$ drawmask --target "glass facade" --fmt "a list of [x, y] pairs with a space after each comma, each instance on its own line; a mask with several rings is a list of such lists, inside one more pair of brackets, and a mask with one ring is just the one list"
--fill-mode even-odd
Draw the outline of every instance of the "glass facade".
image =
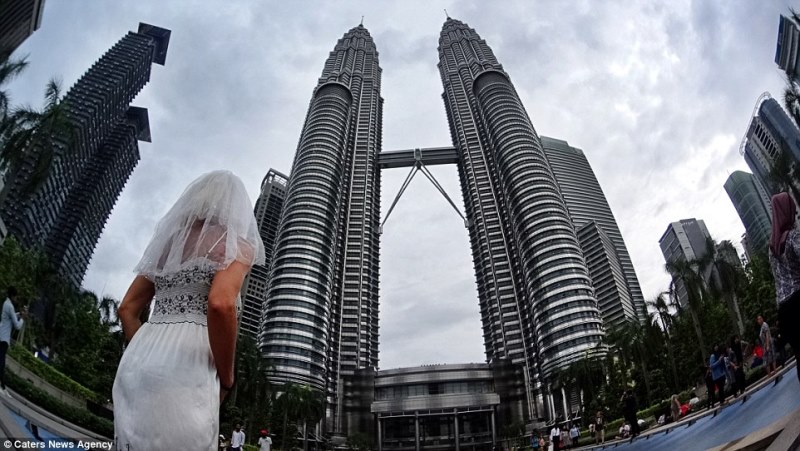
[[[542, 136], [541, 139], [545, 154], [552, 170], [574, 226], [578, 233], [579, 239], [595, 289], [597, 297], [607, 328], [616, 326], [627, 320], [646, 321], [648, 315], [638, 279], [625, 243], [615, 218], [602, 189], [583, 151], [577, 148], [572, 147], [565, 141]], [[582, 229], [592, 222], [602, 230]], [[610, 247], [605, 241], [610, 239]], [[618, 279], [620, 270], [622, 279]]]
[[753, 175], [742, 171], [734, 171], [725, 182], [724, 187], [740, 218], [745, 228], [748, 238], [745, 248], [747, 252], [765, 253], [767, 248], [771, 231], [771, 207], [765, 196], [761, 192]]

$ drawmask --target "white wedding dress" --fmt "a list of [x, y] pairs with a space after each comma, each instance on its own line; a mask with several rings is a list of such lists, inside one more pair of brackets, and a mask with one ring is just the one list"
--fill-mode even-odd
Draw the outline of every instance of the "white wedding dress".
[[203, 256], [185, 264], [183, 269], [174, 273], [155, 277], [155, 295], [150, 319], [136, 333], [124, 353], [119, 365], [113, 388], [115, 438], [118, 450], [218, 450], [219, 382], [208, 338], [207, 319], [208, 294], [215, 271], [213, 263]]

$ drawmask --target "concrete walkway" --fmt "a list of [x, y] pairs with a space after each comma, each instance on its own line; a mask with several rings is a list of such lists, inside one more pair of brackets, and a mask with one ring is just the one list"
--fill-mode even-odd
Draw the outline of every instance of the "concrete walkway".
[[[614, 449], [622, 451], [699, 450], [713, 449], [718, 450], [765, 449], [780, 438], [784, 444], [794, 443], [800, 433], [800, 384], [798, 381], [796, 364], [792, 363], [772, 377], [766, 378], [753, 386], [746, 394], [736, 399], [729, 398], [726, 405], [692, 415], [678, 422], [648, 430], [635, 439], [608, 441], [603, 445], [581, 448], [588, 450]], [[798, 435], [791, 436], [796, 428]]]

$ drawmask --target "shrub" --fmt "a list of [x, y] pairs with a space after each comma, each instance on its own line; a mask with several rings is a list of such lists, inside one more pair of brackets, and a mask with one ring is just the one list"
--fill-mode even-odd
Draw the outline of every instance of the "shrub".
[[94, 401], [99, 404], [105, 404], [107, 400], [98, 394], [81, 385], [51, 366], [37, 358], [31, 353], [22, 347], [15, 345], [9, 349], [8, 354], [21, 365], [46, 381], [55, 387], [63, 391], [82, 399]]
[[9, 386], [29, 401], [44, 409], [49, 412], [58, 416], [69, 422], [94, 432], [104, 437], [109, 438], [114, 436], [113, 422], [92, 414], [86, 410], [74, 407], [66, 404], [60, 401], [38, 388], [28, 381], [17, 376], [12, 373], [6, 373], [6, 380]]

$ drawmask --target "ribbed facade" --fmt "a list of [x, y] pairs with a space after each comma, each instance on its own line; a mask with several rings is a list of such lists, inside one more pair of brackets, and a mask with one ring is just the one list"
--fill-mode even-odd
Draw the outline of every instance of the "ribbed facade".
[[131, 32], [117, 43], [80, 78], [63, 98], [69, 108], [68, 115], [76, 131], [76, 138], [69, 147], [61, 145], [43, 184], [35, 192], [29, 193], [30, 177], [37, 160], [32, 155], [19, 170], [7, 175], [6, 182], [12, 186], [2, 208], [2, 216], [11, 233], [27, 246], [44, 248], [51, 261], [67, 279], [77, 286], [81, 283], [106, 219], [139, 157], [135, 142], [131, 143], [132, 136], [137, 136], [142, 126], [132, 125], [129, 110], [130, 102], [148, 81], [152, 63], [164, 64], [170, 31], [140, 23], [139, 32]]
[[254, 265], [242, 285], [243, 308], [240, 323], [239, 332], [258, 340], [262, 324], [263, 305], [265, 300], [270, 267], [277, 231], [286, 193], [288, 177], [277, 171], [270, 169], [261, 184], [261, 193], [255, 204], [254, 213], [259, 229], [260, 236], [264, 244], [266, 257], [264, 265]]
[[[583, 151], [577, 148], [572, 147], [565, 141], [542, 136], [541, 140], [544, 151], [557, 182], [574, 227], [577, 231], [594, 220], [614, 245], [607, 256], [598, 260], [596, 256], [589, 257], [583, 238], [581, 244], [596, 291], [596, 296], [607, 326], [612, 327], [618, 325], [622, 319], [637, 319], [642, 322], [647, 320], [646, 305], [630, 255], [607, 199]], [[624, 283], [615, 290], [598, 289], [598, 277], [606, 281], [612, 276], [608, 273], [609, 267], [603, 264], [602, 269], [593, 267], [592, 262], [601, 262], [605, 260], [617, 260], [622, 270]]]
[[[702, 258], [708, 253], [707, 242], [711, 237], [704, 221], [691, 218], [671, 223], [660, 239], [659, 245], [666, 262], [676, 262], [682, 260], [688, 262]], [[688, 294], [686, 288], [679, 279], [676, 284], [676, 292], [677, 300], [682, 307], [686, 307], [688, 303]], [[707, 280], [710, 275], [710, 267], [707, 273], [703, 275]]]
[[596, 221], [589, 221], [576, 230], [577, 234], [592, 281], [599, 307], [607, 330], [612, 330], [628, 321], [638, 321], [631, 294], [628, 288], [624, 270], [617, 251], [617, 247], [614, 242]]
[[453, 141], [460, 154], [459, 169], [467, 216], [470, 220], [469, 232], [476, 275], [487, 357], [491, 361], [504, 357], [528, 366], [528, 374], [543, 379], [598, 350], [603, 336], [602, 321], [577, 239], [556, 182], [545, 158], [540, 141], [510, 80], [486, 43], [475, 31], [462, 22], [448, 18], [443, 27], [439, 42], [439, 68], [444, 87], [443, 95]]
[[0, 56], [10, 54], [20, 45], [35, 31], [40, 27], [44, 8], [45, 0], [0, 0]]
[[381, 71], [374, 42], [363, 25], [345, 33], [330, 54], [313, 95], [294, 161], [275, 248], [264, 316], [264, 334], [260, 344], [262, 353], [274, 369], [271, 375], [275, 382], [295, 382], [306, 383], [328, 392], [329, 420], [335, 423], [339, 375], [359, 369], [378, 366], [378, 303], [380, 180], [377, 159], [381, 147], [382, 103], [380, 92]]
[[775, 58], [775, 63], [789, 76], [796, 77], [800, 71], [800, 29], [797, 24], [791, 19], [782, 15], [780, 17]]
[[744, 248], [749, 254], [753, 252], [764, 253], [767, 248], [771, 231], [771, 209], [765, 198], [758, 189], [756, 180], [752, 174], [741, 171], [734, 171], [725, 182], [724, 187], [744, 226], [748, 237], [748, 245]]
[[800, 131], [778, 102], [767, 93], [764, 93], [758, 100], [746, 134], [740, 147], [740, 151], [754, 176], [759, 189], [766, 192], [770, 196], [779, 192], [780, 188], [776, 186], [770, 175], [775, 163], [781, 152], [786, 152], [787, 156], [791, 162], [800, 163]]

